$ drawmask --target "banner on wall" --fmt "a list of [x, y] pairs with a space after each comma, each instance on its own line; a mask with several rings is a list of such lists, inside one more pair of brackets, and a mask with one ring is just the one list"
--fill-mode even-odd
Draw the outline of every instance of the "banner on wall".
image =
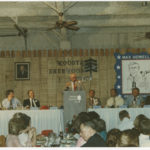
[[122, 55], [119, 53], [115, 53], [114, 55], [116, 59], [115, 69], [116, 73], [116, 81], [115, 88], [117, 89], [118, 93], [119, 94], [124, 96], [132, 93], [132, 88], [139, 88], [141, 94], [146, 95], [150, 93], [150, 55], [146, 53], [135, 54], [129, 53]]

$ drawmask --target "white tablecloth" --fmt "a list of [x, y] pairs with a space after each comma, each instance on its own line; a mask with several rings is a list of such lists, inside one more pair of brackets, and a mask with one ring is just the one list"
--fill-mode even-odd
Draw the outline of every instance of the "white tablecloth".
[[119, 108], [100, 108], [96, 109], [89, 109], [89, 111], [94, 111], [98, 113], [103, 120], [105, 120], [106, 124], [106, 130], [108, 131], [113, 128], [118, 128], [119, 122], [120, 124], [119, 116], [119, 112], [123, 110], [127, 110], [128, 111], [132, 121], [134, 121], [137, 115], [142, 114], [143, 114], [149, 118], [150, 118], [150, 108], [123, 108], [125, 109]]
[[5, 135], [5, 137], [8, 133], [8, 123], [9, 121], [16, 112], [21, 112], [26, 114], [31, 117], [31, 126], [36, 128], [37, 132], [37, 134], [40, 134], [42, 130], [52, 129], [54, 132], [58, 134], [60, 131], [64, 131], [63, 113], [63, 110], [55, 109], [57, 110], [6, 110], [0, 111], [0, 135]]

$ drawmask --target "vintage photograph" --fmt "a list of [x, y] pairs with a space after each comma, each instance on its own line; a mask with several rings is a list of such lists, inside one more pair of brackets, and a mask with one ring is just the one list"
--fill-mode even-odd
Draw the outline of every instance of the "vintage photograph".
[[15, 79], [18, 80], [29, 80], [30, 78], [30, 63], [28, 62], [16, 62], [15, 65]]
[[129, 94], [131, 93], [133, 88], [139, 88], [141, 93], [145, 94], [150, 93], [150, 64], [150, 60], [122, 60], [122, 93], [125, 94]]

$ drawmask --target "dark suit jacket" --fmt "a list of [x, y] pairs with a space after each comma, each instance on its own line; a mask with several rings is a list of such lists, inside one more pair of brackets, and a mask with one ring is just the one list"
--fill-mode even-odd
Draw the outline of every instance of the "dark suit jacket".
[[81, 147], [107, 147], [105, 142], [97, 133], [95, 134], [91, 137], [88, 139], [87, 143], [86, 143]]
[[[25, 99], [23, 102], [23, 106], [26, 107], [27, 105], [30, 106], [30, 99]], [[35, 99], [34, 100], [37, 107], [40, 107], [40, 104], [39, 100]], [[34, 106], [34, 105], [33, 104], [33, 106]]]
[[17, 77], [20, 78], [27, 78], [28, 76], [28, 72], [26, 71], [25, 70], [22, 74], [21, 70], [19, 73], [18, 71]]

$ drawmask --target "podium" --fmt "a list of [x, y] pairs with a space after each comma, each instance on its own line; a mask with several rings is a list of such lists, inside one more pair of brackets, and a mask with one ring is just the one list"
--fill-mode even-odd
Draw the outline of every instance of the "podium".
[[64, 91], [64, 98], [63, 96], [64, 100], [64, 125], [66, 125], [67, 121], [71, 121], [73, 119], [73, 115], [77, 115], [81, 112], [86, 111], [86, 96], [85, 91]]

